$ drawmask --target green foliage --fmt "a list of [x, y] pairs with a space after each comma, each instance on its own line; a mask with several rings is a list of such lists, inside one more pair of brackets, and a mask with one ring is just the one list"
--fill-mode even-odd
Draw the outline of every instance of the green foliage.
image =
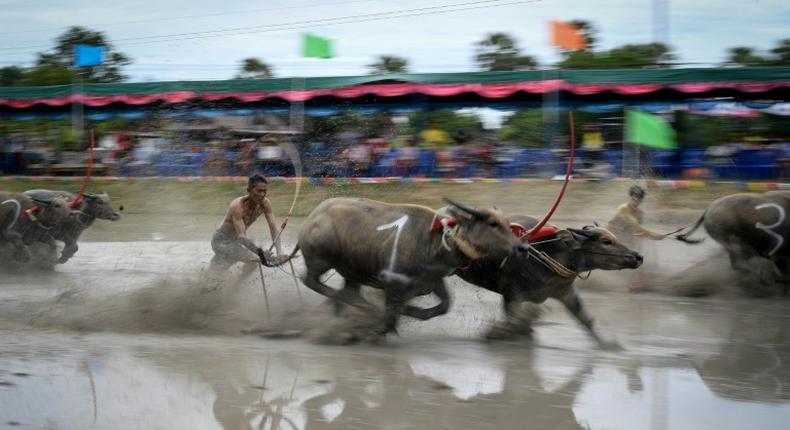
[[269, 79], [274, 77], [273, 70], [269, 65], [258, 59], [254, 58], [247, 58], [242, 61], [241, 70], [235, 77], [235, 79]]
[[786, 117], [767, 114], [752, 118], [740, 118], [736, 119], [725, 117], [713, 117], [684, 112], [678, 112], [680, 127], [684, 132], [682, 135], [684, 144], [690, 146], [713, 146], [731, 143], [741, 143], [752, 137], [759, 137], [771, 139], [787, 139]]
[[750, 66], [759, 66], [768, 64], [768, 60], [764, 57], [755, 53], [754, 49], [749, 47], [736, 47], [729, 50], [728, 58], [726, 64]]
[[476, 60], [481, 69], [488, 71], [512, 71], [533, 69], [538, 66], [537, 60], [530, 56], [521, 55], [520, 50], [517, 46], [516, 40], [511, 36], [505, 33], [493, 33], [488, 35], [485, 39], [476, 43]]
[[586, 50], [592, 50], [597, 44], [597, 30], [590, 21], [582, 20], [573, 20], [569, 23], [574, 26], [580, 30], [585, 38], [587, 47]]
[[543, 119], [543, 111], [538, 109], [529, 109], [527, 110], [519, 110], [504, 120], [502, 126], [497, 135], [498, 139], [504, 142], [511, 142], [520, 146], [535, 147], [541, 147], [545, 146], [546, 140], [546, 130]]
[[761, 55], [757, 53], [753, 47], [736, 47], [728, 50], [728, 57], [725, 63], [729, 65], [750, 66], [785, 66], [790, 65], [790, 39], [784, 39], [777, 42], [777, 46], [770, 50], [771, 55]]
[[647, 44], [629, 44], [606, 51], [597, 52], [585, 50], [563, 52], [563, 60], [558, 63], [558, 67], [565, 69], [591, 69], [624, 68], [663, 67], [667, 67], [674, 57], [669, 46], [661, 43], [651, 43]]
[[774, 54], [774, 58], [772, 60], [772, 65], [781, 65], [785, 66], [790, 65], [790, 39], [783, 39], [777, 43], [777, 46], [770, 51]]
[[0, 86], [11, 86], [20, 81], [24, 75], [24, 69], [16, 66], [8, 66], [0, 68]]
[[466, 138], [473, 139], [481, 134], [483, 128], [481, 119], [475, 114], [464, 114], [449, 110], [425, 110], [409, 114], [409, 132], [416, 137], [424, 129], [435, 128], [443, 130], [448, 133], [451, 137], [463, 135]]
[[[93, 31], [80, 27], [72, 27], [63, 34], [57, 38], [55, 47], [49, 52], [38, 53], [38, 57], [35, 65], [29, 68], [7, 67], [0, 69], [0, 85], [9, 86], [67, 85], [73, 82], [75, 74], [78, 70], [84, 82], [101, 83], [121, 82], [127, 78], [121, 74], [121, 67], [130, 64], [131, 60], [125, 55], [115, 51], [107, 41], [103, 33]], [[84, 44], [105, 47], [104, 62], [100, 65], [81, 67], [77, 70], [74, 66], [74, 52], [76, 44]]]
[[335, 137], [339, 134], [346, 131], [358, 132], [362, 138], [371, 138], [380, 136], [388, 129], [392, 127], [391, 115], [387, 113], [380, 113], [368, 115], [347, 112], [342, 114], [324, 117], [306, 117], [306, 129], [313, 139], [325, 139], [329, 137]]
[[130, 59], [125, 55], [113, 50], [103, 33], [76, 26], [71, 28], [56, 39], [56, 45], [51, 53], [39, 53], [36, 67], [53, 67], [67, 70], [74, 72], [74, 59], [75, 45], [82, 44], [105, 47], [104, 62], [100, 65], [81, 67], [79, 70], [84, 79], [89, 82], [104, 83], [119, 82], [126, 79], [120, 72], [120, 68], [131, 63]]
[[370, 64], [367, 66], [370, 70], [370, 74], [404, 73], [408, 73], [408, 62], [405, 58], [387, 55], [381, 55], [375, 63]]

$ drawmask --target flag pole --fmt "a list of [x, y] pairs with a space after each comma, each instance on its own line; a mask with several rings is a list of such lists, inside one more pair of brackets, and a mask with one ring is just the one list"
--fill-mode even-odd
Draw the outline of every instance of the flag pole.
[[[82, 96], [83, 89], [81, 73], [82, 73], [82, 68], [76, 65], [72, 78], [72, 131], [77, 141], [81, 144], [83, 139], [84, 123], [84, 107], [82, 103]], [[63, 150], [63, 143], [61, 142], [61, 150]]]

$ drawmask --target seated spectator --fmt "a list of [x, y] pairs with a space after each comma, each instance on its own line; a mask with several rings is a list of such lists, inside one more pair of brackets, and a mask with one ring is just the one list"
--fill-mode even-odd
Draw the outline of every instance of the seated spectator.
[[395, 164], [394, 173], [397, 176], [408, 176], [414, 169], [418, 156], [418, 149], [413, 139], [409, 138], [405, 141], [405, 145], [398, 150], [398, 157]]
[[206, 159], [203, 167], [206, 175], [211, 176], [227, 176], [228, 162], [225, 157], [222, 147], [218, 146], [214, 148]]
[[369, 144], [365, 140], [360, 139], [348, 149], [348, 160], [350, 164], [352, 176], [369, 176], [372, 157], [372, 150]]
[[455, 152], [456, 148], [454, 147], [438, 147], [435, 152], [436, 156], [436, 171], [443, 177], [452, 177], [459, 165]]

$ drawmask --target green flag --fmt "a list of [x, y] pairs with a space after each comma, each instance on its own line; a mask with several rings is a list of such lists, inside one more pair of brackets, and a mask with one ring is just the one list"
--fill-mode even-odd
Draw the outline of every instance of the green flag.
[[326, 59], [333, 57], [332, 46], [331, 40], [310, 34], [305, 33], [303, 41], [303, 57], [310, 57]]
[[659, 116], [633, 110], [626, 110], [626, 141], [659, 149], [672, 149], [677, 147], [676, 138], [676, 133], [669, 123]]

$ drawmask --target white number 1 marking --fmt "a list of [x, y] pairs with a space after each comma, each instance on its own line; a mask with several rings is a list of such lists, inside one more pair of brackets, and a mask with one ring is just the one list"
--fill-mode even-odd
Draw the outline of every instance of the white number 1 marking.
[[11, 230], [11, 229], [15, 224], [15, 223], [18, 219], [21, 211], [21, 207], [20, 203], [16, 200], [12, 199], [10, 199], [2, 202], [0, 205], [11, 203], [15, 205], [15, 214], [13, 219], [9, 226], [8, 225], [7, 230]]
[[755, 209], [758, 210], [765, 208], [773, 208], [777, 210], [779, 216], [777, 221], [773, 224], [769, 225], [762, 224], [760, 221], [755, 224], [756, 228], [766, 232], [769, 235], [775, 239], [777, 243], [768, 255], [771, 256], [780, 249], [784, 242], [784, 237], [771, 230], [781, 225], [785, 219], [786, 214], [783, 207], [774, 203], [767, 203], [756, 206]]
[[397, 248], [401, 232], [404, 226], [407, 222], [409, 218], [409, 215], [404, 215], [393, 222], [386, 224], [378, 226], [376, 230], [381, 231], [386, 230], [394, 227], [397, 229], [394, 241], [393, 240], [392, 252], [390, 258], [389, 266], [388, 270], [394, 273], [394, 267], [397, 256]]

